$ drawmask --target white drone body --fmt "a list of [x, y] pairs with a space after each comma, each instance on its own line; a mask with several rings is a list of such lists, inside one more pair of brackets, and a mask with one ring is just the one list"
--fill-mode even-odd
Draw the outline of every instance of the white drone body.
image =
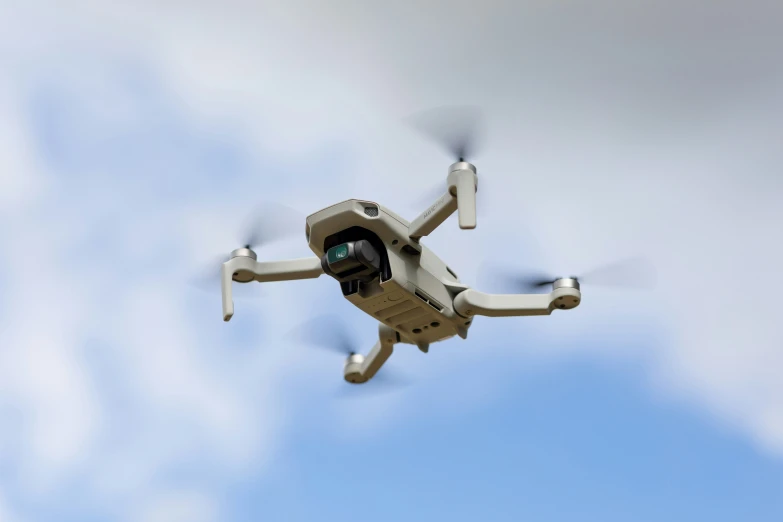
[[318, 211], [306, 218], [306, 237], [315, 257], [281, 261], [259, 262], [255, 253], [248, 248], [237, 249], [222, 267], [221, 279], [222, 285], [223, 319], [228, 322], [234, 314], [231, 287], [232, 281], [243, 283], [311, 279], [326, 274], [338, 280], [345, 298], [379, 322], [379, 339], [367, 356], [352, 353], [345, 362], [344, 379], [352, 383], [365, 383], [374, 376], [393, 352], [393, 346], [398, 343], [414, 344], [426, 354], [430, 344], [457, 336], [466, 339], [474, 316], [532, 316], [549, 315], [556, 309], [573, 309], [581, 302], [579, 282], [571, 277], [555, 280], [549, 294], [486, 294], [461, 283], [456, 273], [420, 241], [457, 210], [461, 229], [471, 229], [476, 227], [476, 194], [478, 181], [475, 166], [461, 160], [450, 166], [447, 182], [448, 190], [424, 212], [410, 223], [390, 210], [374, 202], [350, 199]]

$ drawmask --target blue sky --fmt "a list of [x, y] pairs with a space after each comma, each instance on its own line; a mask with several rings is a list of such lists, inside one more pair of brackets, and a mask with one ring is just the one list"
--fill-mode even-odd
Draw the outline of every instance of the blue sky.
[[[760, 307], [769, 290], [747, 283], [776, 275], [783, 253], [772, 241], [780, 225], [780, 73], [774, 68], [777, 7], [759, 4], [751, 16], [740, 3], [725, 2], [709, 12], [711, 23], [693, 33], [705, 13], [696, 4], [659, 2], [620, 12], [608, 3], [596, 3], [595, 17], [561, 7], [490, 2], [479, 17], [468, 3], [454, 2], [451, 23], [471, 25], [476, 37], [445, 45], [451, 32], [438, 2], [415, 4], [420, 16], [409, 17], [402, 3], [387, 13], [374, 6], [197, 2], [185, 9], [142, 2], [131, 9], [83, 0], [56, 12], [48, 2], [0, 6], [0, 64], [6, 72], [0, 84], [0, 314], [0, 521], [61, 520], [179, 521], [340, 519], [356, 515], [371, 520], [779, 520], [783, 514], [783, 394], [778, 369], [783, 362], [774, 308]], [[304, 319], [327, 311], [343, 315], [369, 350], [378, 327], [341, 297], [336, 282], [325, 278], [250, 288], [230, 324], [220, 321], [220, 297], [187, 284], [212, 259], [238, 247], [242, 226], [260, 201], [283, 202], [305, 214], [350, 197], [373, 199], [412, 219], [419, 210], [410, 201], [444, 179], [449, 158], [400, 122], [413, 111], [450, 102], [480, 105], [488, 130], [479, 156], [480, 224], [473, 232], [460, 231], [453, 217], [426, 241], [469, 284], [482, 286], [481, 262], [502, 251], [501, 264], [570, 273], [638, 253], [656, 263], [660, 285], [650, 293], [585, 288], [581, 307], [544, 318], [477, 320], [467, 341], [453, 339], [425, 354], [400, 346], [384, 370], [412, 383], [392, 394], [345, 394], [341, 359], [293, 341], [290, 333]], [[309, 256], [303, 236], [258, 252], [265, 259]], [[457, 82], [452, 72], [466, 59], [474, 71]], [[729, 32], [738, 42], [727, 55], [721, 44]], [[392, 21], [407, 33], [387, 30]]]
[[260, 518], [308, 520], [317, 517], [336, 520], [348, 509], [376, 520], [428, 520], [435, 516], [457, 520], [644, 520], [776, 520], [781, 514], [781, 467], [759, 455], [743, 441], [724, 433], [693, 411], [656, 403], [638, 385], [638, 369], [626, 367], [612, 368], [582, 360], [573, 361], [502, 373], [496, 378], [505, 380], [502, 394], [481, 407], [447, 413], [423, 396], [410, 397], [420, 404], [404, 425], [360, 445], [336, 443], [323, 436], [323, 426], [315, 421], [296, 431], [270, 477], [244, 489], [243, 500], [254, 506], [249, 513], [239, 508], [238, 520]]

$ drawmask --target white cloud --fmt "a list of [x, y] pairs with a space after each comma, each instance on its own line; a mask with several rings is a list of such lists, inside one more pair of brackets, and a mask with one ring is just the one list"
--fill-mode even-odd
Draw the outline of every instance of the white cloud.
[[[26, 413], [21, 434], [3, 434], [28, 441], [14, 459], [36, 489], [86, 468], [91, 487], [124, 506], [155, 488], [156, 471], [177, 465], [198, 451], [224, 471], [239, 469], [248, 458], [267, 458], [274, 448], [292, 399], [280, 399], [302, 382], [335, 379], [317, 367], [326, 360], [284, 350], [240, 352], [240, 347], [264, 345], [295, 324], [294, 304], [278, 286], [270, 285], [271, 300], [242, 306], [230, 324], [210, 323], [220, 309], [179, 290], [177, 263], [194, 269], [208, 251], [225, 252], [236, 246], [225, 231], [257, 195], [289, 193], [302, 211], [345, 197], [369, 197], [403, 210], [412, 189], [444, 178], [448, 159], [430, 144], [395, 124], [410, 111], [436, 104], [467, 101], [487, 107], [490, 129], [478, 163], [481, 189], [493, 205], [475, 232], [457, 234], [454, 219], [428, 241], [469, 282], [475, 282], [479, 258], [464, 255], [464, 247], [498, 248], [520, 265], [541, 264], [569, 273], [627, 254], [647, 254], [658, 264], [661, 287], [652, 297], [587, 289], [579, 311], [523, 324], [529, 335], [578, 352], [608, 330], [629, 338], [656, 329], [667, 340], [650, 353], [632, 353], [649, 361], [656, 387], [710, 409], [776, 453], [783, 452], [783, 389], [773, 370], [782, 359], [765, 281], [781, 263], [781, 250], [773, 241], [782, 218], [779, 200], [780, 75], [766, 62], [779, 44], [771, 6], [723, 2], [712, 7], [713, 26], [696, 23], [703, 13], [690, 4], [659, 3], [617, 10], [592, 2], [589, 16], [578, 1], [562, 6], [494, 2], [478, 14], [465, 2], [446, 19], [438, 2], [418, 4], [415, 18], [398, 2], [385, 13], [358, 3], [259, 6], [251, 2], [113, 4], [83, 1], [55, 13], [50, 2], [26, 3], [0, 19], [0, 53], [11, 87], [0, 90], [0, 210], [16, 226], [3, 228], [3, 261], [14, 276], [4, 294], [4, 343], [2, 388]], [[127, 86], [119, 71], [133, 63], [171, 98], [154, 102], [180, 108], [181, 125], [208, 141], [226, 139], [209, 128], [215, 122], [240, 131], [248, 144], [275, 153], [274, 162], [261, 151], [253, 158], [258, 178], [205, 204], [206, 182], [191, 202], [162, 203], [147, 180], [136, 190], [123, 178], [120, 194], [113, 193], [108, 173], [84, 165], [80, 187], [62, 207], [61, 189], [69, 187], [38, 157], [24, 110], [29, 89], [48, 79], [83, 103], [85, 130], [101, 133], [154, 130], [144, 98]], [[188, 492], [160, 498], [141, 519], [218, 513], [209, 498]], [[324, 142], [360, 147], [350, 162], [327, 158], [309, 163], [303, 157]], [[97, 339], [117, 369], [97, 377], [86, 362], [86, 339]], [[265, 181], [282, 165], [313, 168], [306, 180], [277, 179], [277, 189]], [[146, 163], [163, 181], [182, 180], [159, 166], [171, 158], [144, 142], [157, 156]], [[319, 296], [326, 282], [301, 287], [300, 301]], [[87, 245], [97, 253], [76, 262], [73, 245]], [[122, 241], [98, 234], [97, 224], [122, 234]], [[454, 350], [454, 365], [477, 356]], [[735, 36], [730, 50], [720, 45], [728, 31]], [[432, 358], [411, 372], [433, 371]], [[125, 470], [107, 482], [107, 469]]]
[[220, 520], [214, 499], [203, 493], [191, 491], [172, 491], [164, 494], [157, 498], [153, 498], [151, 502], [146, 503], [145, 508], [133, 522], [210, 522]]
[[21, 522], [25, 519], [20, 518], [18, 514], [9, 507], [7, 500], [7, 495], [3, 494], [0, 494], [0, 522]]
[[5, 212], [22, 207], [27, 204], [37, 196], [40, 189], [41, 181], [34, 152], [28, 142], [24, 139], [25, 123], [18, 106], [14, 102], [17, 98], [16, 93], [7, 91], [0, 85], [0, 212]]

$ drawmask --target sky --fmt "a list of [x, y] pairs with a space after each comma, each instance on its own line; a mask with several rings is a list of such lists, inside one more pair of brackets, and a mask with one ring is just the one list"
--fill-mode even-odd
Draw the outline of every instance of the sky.
[[[511, 2], [321, 2], [28, 0], [0, 2], [0, 457], [0, 521], [85, 521], [170, 522], [339, 520], [347, 515], [368, 520], [726, 520], [776, 521], [783, 517], [783, 354], [771, 286], [783, 258], [778, 238], [783, 221], [780, 135], [783, 130], [781, 6], [770, 1]], [[343, 383], [341, 358], [303, 344], [290, 335], [305, 319], [328, 312], [342, 316], [369, 351], [378, 326], [343, 299], [334, 280], [279, 282], [248, 289], [229, 324], [222, 321], [219, 292], [196, 289], [189, 282], [215, 259], [240, 245], [244, 224], [262, 202], [283, 203], [305, 215], [350, 197], [377, 201], [410, 220], [420, 212], [416, 195], [445, 180], [451, 157], [405, 124], [406, 116], [449, 103], [481, 107], [485, 130], [474, 161], [479, 177], [479, 227], [461, 232], [454, 216], [424, 241], [470, 285], [497, 292], [480, 267], [491, 261], [521, 270], [577, 273], [620, 258], [642, 255], [656, 266], [658, 287], [648, 292], [587, 287], [579, 308], [545, 317], [476, 320], [467, 340], [451, 339], [423, 354], [414, 347], [399, 347], [381, 372], [403, 377], [408, 386], [382, 394]], [[310, 256], [303, 234], [257, 252], [263, 260]]]

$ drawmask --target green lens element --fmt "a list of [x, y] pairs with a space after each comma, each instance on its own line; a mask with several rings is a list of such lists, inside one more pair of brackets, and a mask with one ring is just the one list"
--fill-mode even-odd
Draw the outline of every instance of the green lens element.
[[330, 264], [344, 259], [348, 256], [349, 250], [347, 244], [342, 244], [331, 248], [327, 251], [327, 260]]

